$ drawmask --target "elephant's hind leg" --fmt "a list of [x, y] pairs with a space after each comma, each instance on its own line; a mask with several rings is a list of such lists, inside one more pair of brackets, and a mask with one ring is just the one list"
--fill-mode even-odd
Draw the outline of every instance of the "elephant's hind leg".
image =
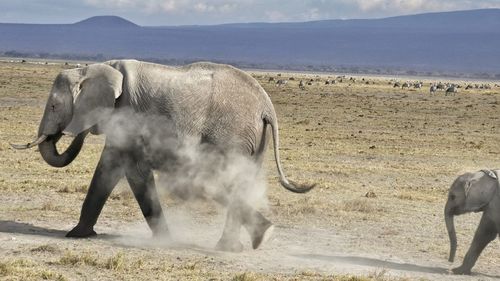
[[268, 220], [259, 212], [254, 209], [246, 203], [241, 200], [237, 200], [229, 205], [226, 222], [222, 236], [217, 245], [216, 249], [227, 251], [240, 251], [244, 248], [239, 240], [241, 226], [245, 227], [249, 234], [252, 242], [252, 248], [256, 249], [270, 238], [273, 232], [274, 228], [273, 224]]
[[98, 218], [107, 199], [119, 180], [123, 177], [124, 173], [122, 158], [119, 151], [106, 145], [94, 173], [89, 189], [82, 207], [80, 218], [78, 225], [65, 235], [68, 237], [80, 238], [92, 236], [96, 234], [93, 228], [96, 223]]
[[240, 217], [239, 210], [237, 204], [231, 203], [228, 207], [226, 219], [222, 236], [219, 240], [216, 246], [216, 250], [232, 252], [241, 252], [243, 249], [243, 245], [240, 241], [240, 233], [242, 222]]
[[240, 206], [241, 214], [241, 218], [243, 225], [249, 233], [252, 243], [252, 248], [256, 249], [270, 238], [274, 230], [273, 224], [260, 213], [246, 203], [242, 203]]
[[168, 235], [168, 229], [164, 215], [161, 206], [155, 185], [155, 183], [152, 169], [144, 164], [132, 163], [126, 167], [126, 177], [137, 201], [146, 220], [153, 233], [153, 236]]

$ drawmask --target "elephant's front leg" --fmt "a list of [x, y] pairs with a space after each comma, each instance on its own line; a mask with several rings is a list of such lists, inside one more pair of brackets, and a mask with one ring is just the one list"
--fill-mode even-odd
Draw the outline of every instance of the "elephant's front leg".
[[126, 177], [137, 201], [146, 220], [153, 233], [153, 236], [168, 235], [168, 229], [164, 215], [161, 206], [155, 185], [153, 172], [151, 168], [144, 164], [135, 162], [132, 162], [127, 165], [126, 172]]
[[93, 229], [105, 203], [110, 194], [118, 182], [124, 175], [124, 171], [122, 158], [120, 152], [112, 147], [106, 145], [96, 168], [86, 197], [82, 207], [80, 218], [78, 225], [65, 235], [68, 237], [82, 238], [97, 235]]
[[471, 269], [475, 264], [479, 256], [485, 247], [493, 240], [497, 237], [497, 231], [494, 223], [489, 218], [486, 214], [483, 214], [478, 228], [475, 233], [473, 240], [469, 249], [464, 258], [464, 260], [461, 266], [451, 270], [455, 274], [471, 274]]

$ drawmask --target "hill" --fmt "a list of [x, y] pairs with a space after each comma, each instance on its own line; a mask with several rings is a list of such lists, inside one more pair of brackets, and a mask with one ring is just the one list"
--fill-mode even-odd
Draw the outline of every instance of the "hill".
[[111, 16], [94, 17], [72, 24], [0, 24], [0, 51], [3, 55], [82, 58], [99, 60], [124, 57], [150, 60], [174, 64], [202, 60], [226, 62], [245, 67], [260, 68], [362, 72], [381, 74], [389, 72], [430, 75], [437, 72], [455, 75], [476, 75], [500, 78], [500, 9], [476, 10], [432, 13], [375, 19], [331, 20], [289, 23], [246, 23], [203, 26], [165, 26], [155, 27], [139, 26], [122, 18]]
[[120, 28], [124, 28], [137, 27], [139, 26], [132, 22], [117, 16], [95, 16], [78, 22], [73, 25], [76, 26], [93, 27]]

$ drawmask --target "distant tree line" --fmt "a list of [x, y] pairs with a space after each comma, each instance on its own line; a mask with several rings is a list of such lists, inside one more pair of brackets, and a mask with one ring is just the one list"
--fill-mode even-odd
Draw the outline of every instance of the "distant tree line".
[[[481, 79], [500, 80], [500, 73], [487, 73], [489, 72], [473, 73], [455, 72], [447, 70], [416, 70], [399, 67], [369, 66], [335, 65], [301, 64], [251, 63], [243, 61], [210, 60], [214, 62], [230, 64], [240, 68], [250, 69], [304, 71], [317, 72], [323, 72], [346, 73], [372, 75], [419, 76], [431, 76]], [[123, 57], [114, 57], [101, 54], [62, 54], [19, 52], [21, 51], [9, 50], [11, 51], [0, 52], [0, 56], [5, 57], [22, 58], [50, 59], [84, 61], [104, 61], [114, 59], [123, 59]], [[196, 58], [187, 59], [167, 58], [138, 58], [137, 59], [168, 65], [182, 65], [206, 59]]]

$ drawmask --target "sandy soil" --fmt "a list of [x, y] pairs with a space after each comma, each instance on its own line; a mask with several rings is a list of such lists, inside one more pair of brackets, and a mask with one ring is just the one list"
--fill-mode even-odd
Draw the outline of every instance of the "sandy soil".
[[[323, 85], [328, 75], [299, 74], [252, 72], [273, 99], [280, 122], [282, 160], [289, 177], [299, 182], [317, 182], [319, 187], [305, 195], [290, 194], [278, 185], [271, 150], [266, 161], [269, 204], [263, 211], [277, 226], [273, 238], [257, 250], [251, 250], [249, 239], [243, 234], [246, 250], [242, 253], [224, 253], [213, 250], [223, 227], [224, 211], [211, 202], [180, 202], [164, 194], [163, 201], [174, 241], [153, 240], [127, 185], [123, 183], [114, 191], [95, 228], [100, 235], [92, 239], [75, 240], [64, 238], [64, 234], [76, 223], [84, 196], [102, 147], [103, 138], [90, 136], [79, 156], [69, 167], [57, 169], [47, 166], [36, 151], [14, 151], [7, 143], [29, 141], [35, 134], [52, 81], [61, 68], [72, 66], [0, 63], [0, 224], [0, 280], [118, 280], [186, 279], [261, 280], [273, 279], [350, 280], [487, 280], [500, 278], [500, 249], [498, 241], [491, 242], [473, 269], [473, 276], [448, 275], [448, 269], [459, 264], [468, 248], [480, 214], [464, 215], [456, 219], [459, 243], [457, 260], [453, 266], [447, 262], [448, 242], [442, 215], [447, 189], [455, 177], [465, 171], [498, 167], [500, 132], [499, 114], [500, 88], [494, 87], [490, 90], [461, 90], [456, 96], [445, 96], [443, 92], [429, 97], [427, 79], [423, 89], [402, 90], [392, 87], [388, 78], [358, 76], [356, 83], [349, 83], [348, 79], [334, 85]], [[283, 87], [268, 82], [269, 75], [279, 79], [295, 77]], [[303, 91], [298, 86], [299, 79], [317, 79]]]

